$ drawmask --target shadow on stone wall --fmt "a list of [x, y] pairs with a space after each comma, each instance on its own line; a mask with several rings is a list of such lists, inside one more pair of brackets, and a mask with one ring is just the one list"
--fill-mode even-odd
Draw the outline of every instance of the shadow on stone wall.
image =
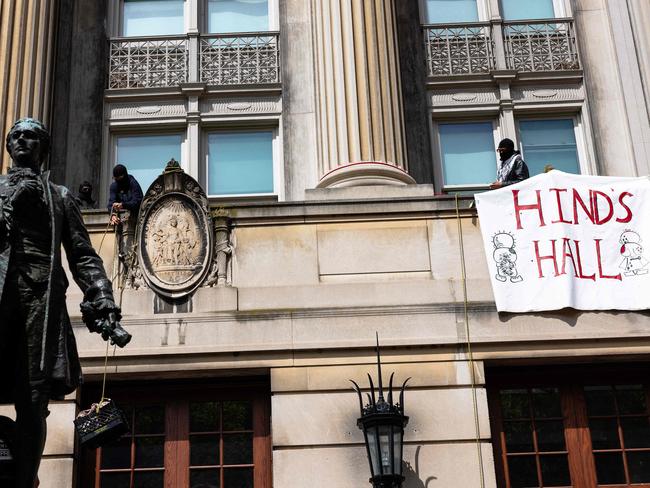
[[414, 467], [408, 462], [403, 462], [403, 474], [405, 478], [404, 484], [404, 488], [428, 488], [431, 482], [438, 479], [434, 476], [430, 476], [423, 480], [421, 478], [419, 464], [421, 445], [416, 448]]

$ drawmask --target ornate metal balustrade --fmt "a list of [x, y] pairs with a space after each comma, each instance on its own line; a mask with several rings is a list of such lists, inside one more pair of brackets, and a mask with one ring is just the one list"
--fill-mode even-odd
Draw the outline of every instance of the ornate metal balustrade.
[[200, 43], [200, 80], [210, 85], [232, 85], [271, 84], [280, 82], [280, 64], [278, 42], [279, 34], [266, 32], [234, 36], [230, 35], [218, 35], [202, 37]]
[[110, 46], [109, 79], [108, 87], [112, 89], [162, 87], [176, 85], [187, 81], [188, 53], [187, 39], [183, 37], [151, 38], [133, 38], [112, 39]]
[[429, 76], [439, 76], [462, 75], [488, 73], [495, 65], [493, 44], [490, 33], [490, 23], [478, 23], [476, 24], [463, 24], [431, 25], [424, 26], [424, 33], [428, 72]]
[[580, 69], [573, 20], [569, 19], [548, 19], [544, 20], [519, 22], [503, 22], [503, 33], [506, 56], [506, 64], [508, 68], [526, 72], [536, 72]]
[[[159, 38], [119, 38], [110, 41], [110, 55], [108, 88], [112, 89], [168, 87], [191, 81], [200, 81], [212, 85], [256, 85], [275, 84], [280, 82], [279, 36], [278, 32], [265, 32], [236, 35], [214, 35], [190, 38], [183, 36]], [[190, 63], [189, 52], [197, 52], [197, 63]], [[196, 66], [197, 73], [189, 73], [192, 65]]]

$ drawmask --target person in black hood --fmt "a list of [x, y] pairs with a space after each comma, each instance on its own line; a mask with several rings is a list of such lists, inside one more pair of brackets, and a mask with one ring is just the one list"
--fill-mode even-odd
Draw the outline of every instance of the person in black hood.
[[515, 150], [514, 142], [510, 138], [506, 138], [499, 142], [497, 150], [499, 153], [501, 162], [497, 171], [497, 180], [490, 185], [490, 189], [496, 189], [522, 181], [529, 178], [529, 169], [521, 156], [519, 151]]
[[96, 203], [92, 197], [92, 185], [89, 181], [85, 181], [80, 184], [78, 191], [78, 194], [76, 199], [80, 209], [92, 209], [96, 208]]
[[142, 189], [137, 181], [133, 176], [128, 174], [127, 168], [122, 164], [117, 164], [113, 170], [113, 177], [114, 181], [110, 187], [109, 201], [107, 207], [111, 214], [111, 222], [114, 226], [120, 223], [119, 212], [123, 210], [128, 210], [133, 216], [137, 216], [143, 197]]

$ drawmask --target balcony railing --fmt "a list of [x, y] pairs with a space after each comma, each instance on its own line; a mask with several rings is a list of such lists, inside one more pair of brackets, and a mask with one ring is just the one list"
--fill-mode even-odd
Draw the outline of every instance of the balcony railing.
[[494, 69], [510, 69], [522, 72], [548, 72], [580, 69], [573, 19], [545, 19], [520, 22], [499, 22], [423, 25], [428, 72], [429, 77], [433, 77], [484, 74]]
[[162, 87], [180, 84], [187, 81], [188, 53], [187, 39], [183, 37], [155, 38], [143, 38], [113, 39], [110, 44], [109, 89], [130, 88]]
[[494, 68], [494, 61], [493, 46], [490, 36], [490, 23], [478, 23], [476, 24], [439, 25], [425, 26], [425, 46], [429, 76], [438, 76], [461, 75], [487, 73]]
[[110, 44], [110, 54], [108, 87], [112, 89], [169, 87], [188, 82], [203, 82], [209, 85], [261, 85], [276, 84], [280, 82], [279, 35], [276, 31], [235, 35], [184, 36], [128, 38], [111, 39]]
[[278, 41], [278, 35], [266, 35], [254, 34], [252, 35], [243, 35], [236, 37], [220, 35], [202, 37], [200, 45], [200, 80], [210, 85], [239, 85], [277, 83], [280, 77], [280, 71]]
[[504, 22], [503, 31], [506, 58], [508, 68], [526, 72], [537, 72], [580, 69], [573, 20], [569, 19], [554, 19], [551, 21], [547, 20], [520, 22]]

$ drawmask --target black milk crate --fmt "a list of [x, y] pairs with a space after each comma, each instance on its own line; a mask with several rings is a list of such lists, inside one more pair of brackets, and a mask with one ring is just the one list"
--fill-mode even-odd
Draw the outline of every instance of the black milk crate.
[[96, 448], [116, 440], [129, 431], [128, 421], [123, 411], [119, 409], [111, 399], [105, 399], [98, 408], [95, 404], [89, 409], [80, 413], [74, 421], [75, 427], [79, 436], [80, 444], [85, 447]]

